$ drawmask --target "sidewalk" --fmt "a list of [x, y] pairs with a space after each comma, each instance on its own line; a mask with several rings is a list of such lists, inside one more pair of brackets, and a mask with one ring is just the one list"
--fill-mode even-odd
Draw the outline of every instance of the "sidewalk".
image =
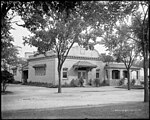
[[144, 99], [144, 91], [143, 89], [137, 90], [131, 90], [129, 91], [125, 89], [118, 88], [112, 87], [114, 86], [96, 87], [87, 88], [85, 87], [65, 88], [62, 88], [62, 93], [57, 93], [58, 89], [56, 88], [48, 88], [31, 86], [19, 85], [17, 85], [12, 84], [8, 86], [7, 91], [11, 91], [12, 93], [11, 94], [1, 95], [1, 107], [2, 111], [16, 110], [31, 109], [50, 108], [55, 108], [64, 107], [68, 106], [73, 107], [99, 105], [105, 105], [113, 103], [117, 103], [136, 102], [142, 102]]

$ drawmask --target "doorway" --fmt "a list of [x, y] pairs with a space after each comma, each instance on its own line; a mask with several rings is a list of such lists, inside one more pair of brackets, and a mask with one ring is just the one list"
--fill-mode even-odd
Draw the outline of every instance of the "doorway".
[[83, 85], [86, 85], [87, 83], [87, 71], [78, 71], [78, 80], [81, 76], [82, 77], [84, 81]]
[[28, 70], [24, 70], [23, 73], [23, 77], [22, 75], [23, 81], [23, 83], [27, 83], [28, 75]]

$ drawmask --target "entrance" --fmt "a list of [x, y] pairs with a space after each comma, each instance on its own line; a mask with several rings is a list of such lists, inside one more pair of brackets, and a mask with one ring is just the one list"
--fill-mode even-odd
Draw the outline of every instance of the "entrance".
[[87, 82], [87, 72], [85, 71], [78, 71], [78, 78], [79, 80], [81, 76], [82, 77], [84, 81], [83, 85], [85, 86]]
[[24, 70], [23, 73], [23, 77], [22, 75], [23, 81], [23, 83], [27, 83], [28, 75], [28, 70]]

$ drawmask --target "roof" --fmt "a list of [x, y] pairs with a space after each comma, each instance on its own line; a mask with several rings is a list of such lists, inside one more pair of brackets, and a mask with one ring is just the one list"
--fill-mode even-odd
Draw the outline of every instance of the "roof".
[[72, 66], [75, 68], [85, 67], [88, 68], [96, 68], [98, 66], [96, 65], [95, 65], [89, 62], [85, 61], [79, 61]]
[[[123, 63], [111, 63], [107, 65], [104, 67], [107, 69], [126, 69], [125, 64]], [[131, 65], [131, 69], [142, 69], [140, 67], [132, 66]]]

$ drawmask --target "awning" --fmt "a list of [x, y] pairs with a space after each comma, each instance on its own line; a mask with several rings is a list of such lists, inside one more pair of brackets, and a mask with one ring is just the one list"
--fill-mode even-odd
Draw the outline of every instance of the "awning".
[[39, 67], [46, 67], [46, 64], [38, 64], [33, 66], [34, 68]]
[[73, 67], [74, 69], [79, 68], [91, 68], [89, 69], [93, 68], [96, 68], [98, 66], [96, 65], [95, 65], [89, 62], [85, 61], [79, 61], [73, 65]]

